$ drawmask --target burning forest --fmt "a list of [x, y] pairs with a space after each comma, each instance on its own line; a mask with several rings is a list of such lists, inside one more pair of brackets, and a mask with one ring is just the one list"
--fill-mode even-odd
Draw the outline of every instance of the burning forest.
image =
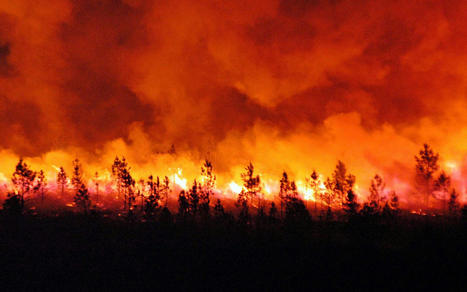
[[219, 185], [213, 164], [207, 159], [201, 166], [198, 176], [189, 178], [185, 177], [182, 168], [177, 168], [166, 174], [158, 176], [151, 174], [145, 178], [136, 177], [132, 168], [124, 157], [116, 157], [108, 169], [88, 177], [78, 157], [72, 161], [72, 169], [68, 170], [61, 166], [53, 166], [55, 170], [51, 173], [43, 170], [35, 171], [21, 157], [17, 163], [9, 181], [3, 180], [4, 199], [3, 208], [5, 212], [28, 213], [32, 214], [71, 211], [80, 213], [103, 212], [113, 216], [134, 217], [142, 220], [153, 219], [163, 211], [177, 213], [183, 217], [187, 214], [194, 216], [210, 217], [213, 210], [223, 209], [239, 216], [272, 216], [281, 219], [293, 208], [302, 208], [306, 216], [313, 216], [322, 220], [325, 216], [328, 220], [337, 219], [343, 213], [354, 212], [363, 216], [383, 214], [394, 215], [402, 212], [424, 216], [458, 217], [467, 210], [463, 205], [461, 192], [456, 189], [452, 178], [439, 164], [440, 156], [430, 148], [429, 144], [424, 144], [418, 154], [414, 156], [413, 183], [401, 199], [399, 194], [393, 189], [389, 189], [386, 182], [382, 176], [375, 174], [367, 191], [361, 190], [358, 185], [356, 176], [351, 173], [343, 162], [339, 160], [330, 176], [325, 177], [315, 170], [310, 171], [310, 175], [300, 180], [295, 180], [285, 171], [275, 181], [266, 175], [258, 172], [252, 163], [248, 164], [240, 175], [240, 181], [231, 180], [223, 185]]
[[[0, 0], [0, 225], [0, 265], [13, 290], [69, 287], [127, 289], [153, 290], [152, 281], [166, 284], [172, 290], [227, 290], [300, 288], [299, 282], [312, 278], [317, 287], [371, 289], [400, 290], [415, 282], [408, 276], [412, 272], [432, 281], [441, 275], [461, 291], [459, 278], [466, 268], [467, 180], [467, 3], [459, 0], [432, 1], [268, 0], [251, 1], [55, 0], [45, 3], [29, 0]], [[400, 279], [389, 284], [383, 274]], [[429, 280], [415, 285], [433, 287]]]

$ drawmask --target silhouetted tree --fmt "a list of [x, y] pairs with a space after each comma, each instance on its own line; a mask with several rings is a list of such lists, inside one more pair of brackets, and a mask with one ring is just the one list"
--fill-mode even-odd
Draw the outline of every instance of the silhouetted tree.
[[303, 201], [299, 198], [295, 196], [289, 196], [286, 203], [284, 223], [289, 227], [293, 227], [296, 228], [301, 227], [308, 224], [311, 220], [310, 215]]
[[331, 190], [334, 194], [335, 197], [341, 205], [342, 205], [346, 198], [348, 191], [352, 189], [355, 182], [355, 176], [347, 172], [346, 166], [343, 162], [339, 160], [333, 173], [331, 182], [330, 186]]
[[214, 217], [218, 219], [223, 218], [225, 216], [225, 212], [224, 208], [220, 199], [217, 199], [216, 203], [214, 207]]
[[241, 174], [242, 179], [243, 181], [244, 189], [238, 194], [238, 198], [236, 204], [237, 207], [240, 208], [239, 218], [239, 222], [241, 225], [245, 225], [249, 224], [250, 220], [249, 206], [253, 199], [257, 198], [258, 194], [261, 190], [260, 179], [259, 175], [254, 175], [254, 167], [251, 162], [245, 169], [246, 172]]
[[190, 214], [190, 204], [186, 194], [185, 190], [182, 190], [179, 195], [178, 200], [179, 205], [178, 212], [178, 217], [182, 219], [184, 221], [186, 221]]
[[461, 220], [467, 227], [467, 204], [464, 204], [461, 210]]
[[276, 207], [274, 202], [271, 202], [271, 205], [269, 210], [268, 217], [270, 224], [276, 224], [278, 220], [277, 215], [278, 217], [278, 211]]
[[86, 214], [87, 214], [88, 211], [90, 207], [91, 203], [88, 190], [84, 184], [82, 183], [76, 191], [74, 196], [74, 200], [75, 204], [80, 210], [82, 212]]
[[424, 144], [423, 149], [419, 151], [419, 155], [415, 156], [416, 164], [416, 181], [420, 192], [424, 195], [425, 199], [425, 207], [428, 208], [429, 206], [429, 198], [432, 194], [433, 190], [433, 186], [434, 174], [439, 168], [438, 159], [439, 161], [439, 154], [435, 154], [428, 144]]
[[172, 214], [168, 208], [167, 207], [163, 207], [160, 213], [159, 219], [159, 223], [163, 225], [168, 226], [172, 224], [173, 222], [173, 218]]
[[79, 159], [76, 158], [72, 163], [73, 163], [73, 171], [71, 181], [71, 183], [75, 191], [75, 193], [80, 189], [83, 184], [83, 175], [82, 166], [79, 160]]
[[130, 168], [124, 157], [121, 160], [117, 157], [116, 157], [112, 166], [112, 174], [114, 178], [117, 185], [118, 195], [120, 197], [123, 191], [124, 201], [124, 207], [123, 205], [124, 210], [128, 210], [128, 215], [133, 215], [133, 211], [134, 205], [136, 199], [134, 191], [135, 181], [131, 175]]
[[249, 224], [250, 220], [249, 205], [247, 192], [246, 191], [242, 189], [242, 190], [238, 195], [236, 205], [240, 210], [238, 217], [239, 224], [244, 226]]
[[290, 188], [290, 181], [289, 181], [287, 173], [284, 171], [281, 178], [280, 183], [279, 197], [280, 201], [280, 215], [282, 219], [283, 217], [283, 211], [285, 207], [287, 202], [287, 198], [289, 194]]
[[97, 171], [96, 170], [94, 177], [94, 181], [96, 193], [96, 205], [98, 204], [99, 198], [99, 175]]
[[13, 192], [9, 192], [6, 199], [3, 204], [3, 211], [6, 215], [13, 216], [17, 216], [22, 214], [24, 207], [25, 206], [21, 203], [21, 199], [19, 195]]
[[451, 186], [451, 180], [449, 176], [443, 171], [442, 171], [438, 178], [435, 180], [434, 184], [434, 188], [440, 195], [442, 199], [443, 203], [443, 208], [444, 212], [447, 212], [446, 203], [448, 200], [449, 191]]
[[310, 187], [310, 188], [313, 194], [315, 206], [314, 205], [315, 211], [316, 213], [317, 209], [317, 205], [318, 197], [321, 191], [320, 188], [321, 182], [318, 174], [314, 169], [312, 173], [310, 176], [310, 181], [309, 179]]
[[167, 208], [168, 204], [168, 200], [171, 189], [170, 191], [170, 182], [168, 177], [166, 176], [165, 175], [163, 182], [163, 188], [161, 194], [163, 201], [164, 199], [164, 207]]
[[200, 195], [200, 212], [202, 217], [206, 219], [210, 217], [210, 199], [213, 194], [215, 186], [216, 178], [213, 172], [213, 168], [211, 162], [206, 159], [202, 167], [201, 166], [202, 183]]
[[63, 167], [60, 167], [60, 169], [57, 175], [57, 183], [61, 188], [61, 197], [65, 196], [64, 195], [65, 189], [67, 185], [67, 175]]
[[383, 197], [385, 186], [385, 184], [383, 180], [380, 176], [376, 174], [372, 180], [370, 186], [369, 190], [370, 194], [367, 201], [364, 204], [361, 211], [362, 215], [368, 217], [373, 217], [379, 214], [381, 210], [381, 203], [386, 199]]
[[160, 205], [160, 184], [159, 177], [157, 177], [155, 183], [152, 175], [151, 174], [148, 178], [147, 185], [149, 189], [149, 194], [147, 198], [145, 200], [145, 204], [144, 211], [146, 219], [155, 219], [156, 217], [157, 212]]
[[21, 208], [24, 208], [25, 196], [28, 192], [32, 189], [36, 175], [36, 173], [30, 169], [28, 165], [20, 158], [18, 163], [12, 176], [12, 182], [15, 188], [16, 192], [19, 197]]
[[383, 218], [389, 219], [399, 215], [400, 211], [399, 202], [399, 198], [395, 191], [392, 191], [389, 196], [389, 199], [386, 201], [382, 211]]
[[[122, 197], [121, 196], [123, 182], [123, 173], [124, 169], [127, 169], [128, 165], [125, 158], [126, 157], [122, 157], [121, 161], [117, 155], [113, 163], [111, 168], [112, 170], [112, 175], [115, 181], [117, 188], [118, 198]], [[123, 207], [126, 209], [126, 206]], [[125, 201], [126, 203], [126, 198]]]
[[460, 205], [458, 201], [458, 195], [455, 189], [454, 188], [450, 194], [450, 197], [448, 205], [448, 213], [451, 217], [455, 217], [458, 216], [460, 208]]
[[356, 200], [356, 196], [352, 189], [349, 189], [347, 193], [346, 199], [343, 205], [343, 210], [346, 214], [349, 219], [351, 219], [355, 217], [358, 213], [359, 204], [358, 204]]
[[196, 218], [199, 212], [199, 208], [200, 198], [201, 188], [199, 183], [195, 179], [192, 186], [188, 192], [189, 212], [190, 215], [194, 218]]
[[254, 200], [252, 199], [258, 198], [258, 193], [262, 192], [261, 191], [261, 187], [260, 183], [261, 183], [259, 175], [255, 175], [254, 172], [254, 167], [251, 162], [245, 169], [246, 172], [242, 174], [241, 175], [243, 182], [245, 190], [246, 199], [250, 203]]
[[38, 193], [39, 194], [41, 199], [41, 203], [43, 203], [44, 202], [45, 192], [47, 185], [47, 180], [45, 176], [45, 174], [43, 170], [40, 170], [40, 171], [37, 176], [36, 184], [34, 187], [34, 191]]
[[336, 202], [336, 194], [334, 191], [334, 185], [330, 178], [327, 178], [324, 184], [326, 188], [325, 191], [320, 193], [321, 201], [325, 203], [327, 207], [326, 210], [326, 217], [331, 217], [332, 219], [332, 205], [333, 207], [335, 200]]

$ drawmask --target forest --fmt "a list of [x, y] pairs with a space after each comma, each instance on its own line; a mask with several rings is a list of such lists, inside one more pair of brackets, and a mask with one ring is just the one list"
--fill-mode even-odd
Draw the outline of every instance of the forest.
[[[298, 191], [296, 183], [284, 171], [279, 182], [280, 188], [275, 200], [267, 200], [264, 195], [260, 176], [250, 162], [241, 174], [243, 185], [234, 199], [222, 199], [216, 188], [216, 176], [212, 165], [207, 159], [201, 167], [200, 175], [189, 188], [175, 191], [168, 177], [149, 177], [145, 180], [136, 181], [125, 158], [116, 157], [111, 167], [114, 189], [111, 195], [99, 189], [99, 183], [94, 184], [94, 192], [86, 185], [80, 160], [75, 160], [69, 177], [63, 167], [59, 168], [54, 189], [49, 188], [44, 171], [35, 172], [20, 158], [11, 179], [12, 188], [7, 194], [0, 217], [0, 258], [4, 264], [3, 280], [10, 285], [26, 289], [48, 288], [111, 289], [122, 288], [152, 290], [157, 283], [176, 290], [217, 289], [227, 290], [248, 289], [258, 290], [304, 288], [341, 289], [350, 285], [364, 289], [390, 290], [410, 287], [423, 288], [439, 285], [460, 290], [466, 265], [467, 207], [459, 201], [459, 193], [450, 185], [450, 178], [438, 165], [439, 156], [426, 143], [415, 157], [416, 186], [420, 193], [419, 212], [401, 207], [397, 193], [386, 189], [384, 179], [376, 174], [372, 180], [368, 198], [360, 201], [354, 188], [356, 177], [348, 172], [344, 163], [339, 161], [332, 176], [322, 181], [315, 170], [307, 182], [315, 200], [308, 200]], [[70, 197], [74, 203], [62, 206]]]

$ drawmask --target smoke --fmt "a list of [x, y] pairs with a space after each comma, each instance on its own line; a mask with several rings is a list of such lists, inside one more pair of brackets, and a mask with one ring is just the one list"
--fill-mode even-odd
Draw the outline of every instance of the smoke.
[[[75, 156], [80, 156], [87, 164], [102, 168], [107, 166], [116, 154], [124, 155], [145, 174], [160, 168], [182, 166], [194, 175], [202, 158], [210, 158], [221, 175], [236, 177], [246, 163], [253, 161], [260, 171], [278, 177], [283, 169], [303, 178], [314, 168], [328, 176], [338, 159], [344, 160], [364, 189], [373, 173], [381, 173], [393, 188], [405, 191], [413, 176], [413, 156], [424, 142], [430, 143], [442, 156], [444, 164], [454, 161], [457, 165], [446, 170], [459, 177], [456, 183], [461, 189], [465, 162], [467, 119], [465, 115], [467, 74], [466, 1], [321, 1], [317, 0], [265, 1], [182, 1], [108, 0], [53, 1], [45, 5], [29, 0], [8, 1], [0, 1], [0, 143], [5, 157], [25, 156], [48, 168], [52, 164], [68, 165]], [[168, 154], [173, 144], [177, 154]]]

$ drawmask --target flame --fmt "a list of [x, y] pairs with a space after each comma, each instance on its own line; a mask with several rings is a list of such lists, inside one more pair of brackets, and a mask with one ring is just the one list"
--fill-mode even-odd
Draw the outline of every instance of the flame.
[[183, 177], [182, 173], [182, 169], [179, 168], [176, 174], [175, 172], [173, 176], [174, 178], [174, 183], [180, 187], [181, 189], [186, 190], [188, 189], [187, 180], [187, 179]]
[[238, 185], [236, 182], [232, 181], [229, 183], [229, 187], [232, 192], [236, 194], [239, 194], [242, 190], [243, 189], [242, 186]]

